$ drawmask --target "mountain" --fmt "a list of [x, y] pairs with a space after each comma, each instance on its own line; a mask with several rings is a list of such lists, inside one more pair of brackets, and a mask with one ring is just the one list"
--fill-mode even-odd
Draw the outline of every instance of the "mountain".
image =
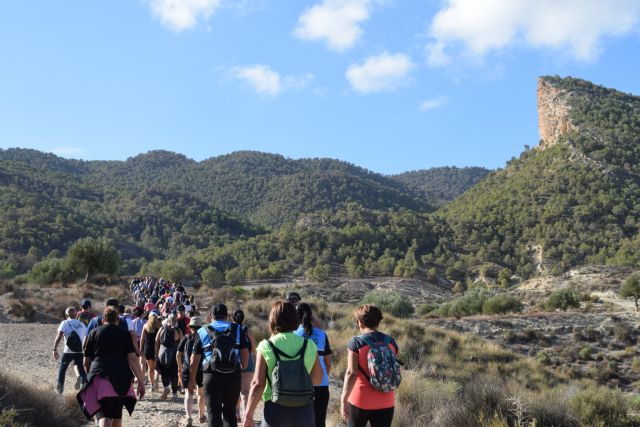
[[599, 264], [638, 265], [640, 261], [640, 236], [638, 232], [640, 217], [640, 98], [575, 78], [543, 77], [538, 80], [538, 107], [541, 141], [539, 146], [510, 161], [505, 168], [490, 175], [437, 213], [451, 227], [453, 244], [468, 266], [487, 261], [494, 262], [526, 277], [538, 272], [560, 273], [574, 266], [588, 263]]
[[390, 176], [393, 179], [399, 182], [421, 195], [423, 199], [434, 205], [439, 206], [451, 201], [479, 182], [487, 176], [491, 171], [485, 168], [479, 167], [466, 167], [462, 168], [454, 167], [438, 167], [429, 169], [412, 171]]

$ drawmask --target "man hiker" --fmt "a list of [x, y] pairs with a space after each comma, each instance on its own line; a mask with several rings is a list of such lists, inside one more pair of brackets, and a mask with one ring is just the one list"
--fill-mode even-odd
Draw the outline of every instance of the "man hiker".
[[223, 417], [226, 425], [233, 427], [237, 427], [236, 406], [241, 390], [241, 370], [247, 365], [249, 354], [247, 341], [238, 325], [230, 323], [226, 305], [221, 303], [213, 306], [210, 315], [211, 323], [202, 327], [198, 330], [194, 339], [194, 345], [190, 363], [189, 394], [194, 395], [198, 368], [202, 362], [204, 392], [208, 418], [208, 427], [223, 427]]
[[[87, 334], [87, 329], [84, 323], [76, 319], [76, 308], [70, 307], [65, 310], [66, 319], [61, 322], [58, 328], [53, 347], [53, 356], [55, 360], [60, 360], [57, 379], [57, 391], [62, 395], [64, 388], [65, 377], [68, 366], [73, 362], [76, 378], [75, 389], [78, 390], [87, 380], [85, 371], [83, 365], [83, 351], [82, 344]], [[59, 342], [64, 338], [65, 345], [61, 359], [57, 349]]]

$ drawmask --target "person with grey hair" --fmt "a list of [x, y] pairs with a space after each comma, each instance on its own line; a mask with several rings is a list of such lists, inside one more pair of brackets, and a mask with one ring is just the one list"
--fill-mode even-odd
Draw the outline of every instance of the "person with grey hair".
[[182, 338], [182, 333], [178, 327], [178, 322], [175, 315], [171, 314], [163, 321], [163, 325], [156, 337], [155, 347], [157, 358], [156, 369], [161, 376], [162, 382], [164, 388], [161, 397], [163, 399], [167, 399], [171, 389], [174, 398], [177, 398], [178, 384], [178, 368], [176, 358], [178, 345]]
[[[87, 379], [83, 364], [83, 351], [82, 344], [87, 334], [87, 329], [84, 323], [76, 319], [77, 310], [73, 307], [68, 307], [65, 312], [66, 318], [59, 325], [53, 347], [53, 356], [55, 360], [60, 359], [56, 386], [58, 393], [63, 394], [65, 377], [68, 366], [73, 362], [76, 378], [75, 389], [78, 390], [81, 385], [85, 383]], [[64, 336], [65, 345], [61, 359], [57, 349], [59, 343]]]

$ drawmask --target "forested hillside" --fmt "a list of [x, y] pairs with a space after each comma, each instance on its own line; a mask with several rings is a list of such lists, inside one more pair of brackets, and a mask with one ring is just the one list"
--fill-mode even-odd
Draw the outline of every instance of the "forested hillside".
[[479, 182], [487, 176], [491, 171], [485, 168], [479, 167], [466, 167], [462, 168], [454, 167], [438, 167], [436, 168], [407, 172], [400, 174], [391, 176], [392, 179], [402, 183], [422, 196], [422, 198], [432, 204], [439, 206], [451, 201]]

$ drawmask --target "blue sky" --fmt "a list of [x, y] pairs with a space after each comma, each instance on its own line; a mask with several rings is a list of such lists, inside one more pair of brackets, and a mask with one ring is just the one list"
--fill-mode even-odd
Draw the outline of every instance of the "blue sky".
[[254, 150], [277, 153], [290, 157], [330, 157], [345, 160], [377, 172], [392, 173], [443, 165], [500, 167], [526, 145], [537, 145], [536, 76], [547, 74], [572, 75], [640, 96], [640, 1], [634, 0], [131, 0], [91, 2], [84, 0], [0, 1], [0, 148], [27, 147], [82, 159], [122, 159], [157, 148], [176, 151], [198, 160], [238, 150]]

